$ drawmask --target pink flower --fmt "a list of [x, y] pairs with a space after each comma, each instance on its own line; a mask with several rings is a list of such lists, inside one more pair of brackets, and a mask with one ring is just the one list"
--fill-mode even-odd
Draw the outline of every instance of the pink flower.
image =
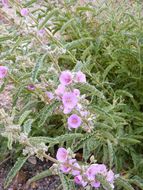
[[25, 17], [26, 16], [27, 16], [29, 12], [27, 8], [23, 8], [23, 10], [22, 8], [20, 12], [21, 14], [21, 15]]
[[86, 174], [89, 180], [94, 180], [95, 178], [95, 176], [98, 172], [98, 164], [94, 164], [90, 165], [86, 172]]
[[27, 87], [28, 90], [30, 91], [34, 91], [36, 88], [33, 84], [29, 84]]
[[100, 182], [95, 180], [94, 182], [91, 182], [91, 186], [97, 188], [101, 187], [100, 186]]
[[79, 185], [82, 185], [84, 188], [87, 184], [88, 183], [84, 181], [82, 176], [80, 175], [78, 175], [74, 177], [74, 182]]
[[78, 128], [81, 124], [81, 119], [78, 115], [74, 114], [72, 114], [68, 119], [68, 124], [69, 128]]
[[80, 71], [79, 70], [76, 74], [75, 79], [75, 81], [81, 83], [85, 83], [86, 82], [86, 78], [85, 74]]
[[64, 148], [59, 148], [57, 152], [57, 153], [56, 157], [58, 161], [63, 162], [67, 161], [68, 155], [68, 151]]
[[105, 165], [103, 164], [98, 164], [98, 169], [97, 170], [99, 174], [106, 175], [107, 173], [107, 169]]
[[78, 101], [78, 100], [75, 94], [71, 92], [65, 92], [63, 95], [62, 100], [64, 107], [69, 109], [73, 109], [76, 105]]
[[0, 79], [1, 79], [5, 78], [8, 72], [8, 68], [4, 66], [0, 66]]
[[72, 167], [76, 161], [76, 159], [71, 159], [67, 160], [61, 165], [60, 170], [65, 173], [69, 173], [72, 169]]
[[63, 113], [65, 114], [69, 114], [72, 110], [68, 108], [64, 108]]
[[113, 171], [111, 170], [110, 169], [107, 173], [107, 174], [106, 178], [108, 182], [113, 183], [115, 177]]
[[[72, 169], [72, 175], [75, 176], [80, 175], [80, 170]], [[72, 165], [75, 167], [81, 169], [80, 165], [76, 162]]]
[[59, 85], [58, 86], [58, 87], [55, 91], [56, 95], [60, 96], [64, 94], [65, 90], [65, 86], [61, 84]]
[[78, 89], [74, 89], [73, 92], [76, 96], [79, 96], [80, 95], [80, 91]]
[[45, 32], [45, 31], [46, 30], [42, 29], [38, 31], [38, 35], [42, 37], [44, 36]]
[[52, 92], [47, 91], [46, 94], [50, 100], [54, 99], [54, 96]]
[[71, 171], [71, 167], [69, 167], [65, 164], [63, 164], [60, 166], [60, 170], [64, 173], [69, 173]]
[[72, 73], [69, 71], [63, 71], [60, 76], [59, 79], [61, 84], [64, 85], [68, 85], [72, 83]]
[[6, 7], [10, 6], [9, 5], [8, 0], [2, 0], [2, 5]]

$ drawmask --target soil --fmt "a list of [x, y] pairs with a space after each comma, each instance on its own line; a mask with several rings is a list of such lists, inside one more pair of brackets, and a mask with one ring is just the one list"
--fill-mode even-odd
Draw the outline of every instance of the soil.
[[[47, 169], [51, 166], [51, 163], [48, 161], [47, 163], [46, 161], [42, 162], [38, 160], [33, 164], [29, 162], [26, 162], [22, 169], [20, 170], [14, 179], [12, 183], [6, 190], [61, 190], [60, 185], [60, 180], [58, 176], [52, 176], [44, 178], [38, 181], [34, 182], [28, 187], [26, 187], [26, 183], [28, 180], [29, 179], [39, 173]], [[0, 166], [0, 190], [4, 190], [4, 187], [3, 187], [5, 179], [13, 164], [11, 160], [9, 160], [4, 164]]]

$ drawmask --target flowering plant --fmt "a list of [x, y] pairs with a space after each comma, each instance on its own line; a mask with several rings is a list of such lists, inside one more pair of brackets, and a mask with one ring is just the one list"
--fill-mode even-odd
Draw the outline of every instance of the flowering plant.
[[[39, 1], [3, 0], [0, 3], [2, 15], [1, 23], [0, 46], [1, 51], [0, 60], [0, 126], [1, 130], [0, 135], [1, 144], [0, 151], [1, 154], [0, 159], [4, 160], [5, 156], [14, 153], [20, 156], [6, 178], [4, 188], [7, 188], [16, 174], [27, 160], [33, 156], [43, 161], [48, 159], [54, 164], [48, 171], [52, 175], [59, 175], [64, 190], [68, 190], [75, 189], [80, 187], [87, 190], [92, 189], [124, 189], [131, 190], [143, 187], [142, 179], [143, 175], [142, 166], [142, 133], [143, 135], [142, 124], [143, 120], [142, 113], [143, 102], [142, 89], [142, 32], [141, 28], [143, 19], [142, 18], [141, 4], [135, 3], [130, 4], [125, 2], [120, 7], [120, 11], [116, 3], [111, 1], [106, 2], [85, 0], [73, 1], [59, 1], [43, 0]], [[28, 183], [32, 182], [36, 178], [31, 178]]]

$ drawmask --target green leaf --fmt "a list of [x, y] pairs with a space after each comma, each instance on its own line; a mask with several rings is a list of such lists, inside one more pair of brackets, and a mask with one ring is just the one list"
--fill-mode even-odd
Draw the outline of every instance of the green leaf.
[[74, 133], [76, 134], [67, 134], [59, 136], [54, 138], [48, 137], [41, 137], [43, 136], [39, 137], [30, 137], [29, 139], [30, 143], [35, 143], [37, 144], [42, 142], [44, 143], [59, 144], [59, 143], [68, 141], [78, 138], [82, 138], [83, 136], [83, 135], [79, 133]]
[[61, 173], [59, 174], [60, 178], [60, 181], [61, 179], [62, 185], [64, 190], [70, 190], [71, 189], [71, 185], [69, 180], [68, 177]]
[[51, 12], [50, 10], [45, 17], [44, 21], [42, 22], [41, 23], [38, 28], [39, 28], [39, 30], [43, 29], [47, 23], [49, 19], [53, 16], [57, 15], [59, 11], [58, 10], [56, 7], [55, 10], [54, 8]]
[[22, 167], [28, 158], [29, 157], [22, 157], [18, 158], [18, 159], [15, 164], [10, 171], [7, 176], [4, 184], [4, 188], [7, 188], [9, 186], [13, 179], [16, 175], [18, 172]]
[[114, 152], [112, 144], [109, 140], [107, 140], [108, 150], [109, 158], [110, 166], [110, 170], [112, 168], [114, 159]]
[[117, 66], [117, 62], [115, 62], [111, 64], [104, 70], [103, 76], [103, 80], [105, 80], [108, 74], [111, 70], [113, 67]]
[[127, 137], [121, 137], [117, 140], [121, 143], [128, 144], [137, 144], [142, 142], [138, 140], [133, 138]]
[[111, 186], [107, 181], [102, 175], [97, 175], [96, 179], [100, 182], [105, 189], [109, 190], [113, 190]]
[[33, 182], [37, 181], [44, 178], [52, 175], [52, 173], [49, 169], [44, 171], [43, 171], [40, 173], [39, 173], [35, 176], [30, 179], [29, 179], [27, 183], [30, 184]]
[[85, 93], [86, 91], [86, 94], [94, 95], [102, 99], [106, 99], [105, 98], [104, 94], [100, 91], [94, 86], [87, 83], [83, 84], [77, 85], [79, 89]]
[[23, 126], [24, 133], [28, 135], [30, 133], [32, 124], [33, 123], [33, 119], [29, 119], [26, 121], [25, 122]]
[[69, 50], [74, 49], [80, 47], [84, 45], [88, 42], [92, 42], [90, 41], [94, 39], [90, 37], [85, 37], [87, 38], [82, 38], [77, 40], [71, 41], [73, 42], [68, 43], [65, 45], [65, 49]]
[[32, 111], [30, 110], [25, 111], [20, 117], [18, 122], [20, 126], [21, 124], [22, 126], [22, 124], [24, 121], [29, 115]]
[[61, 33], [65, 31], [69, 26], [70, 28], [72, 23], [75, 19], [76, 18], [72, 18], [66, 22], [62, 27], [60, 31], [61, 31]]
[[12, 150], [12, 145], [13, 141], [12, 134], [10, 132], [8, 135], [8, 139], [7, 146], [9, 150]]
[[143, 179], [138, 176], [134, 176], [131, 180], [130, 178], [129, 181], [130, 183], [135, 185], [141, 189], [142, 190], [143, 190]]
[[120, 177], [119, 176], [116, 180], [116, 184], [123, 188], [123, 189], [128, 190], [134, 190], [134, 189], [128, 182], [128, 181]]
[[38, 127], [40, 127], [44, 125], [48, 118], [49, 117], [53, 114], [54, 110], [58, 107], [59, 103], [60, 102], [54, 102], [50, 105], [46, 105], [42, 110], [42, 114], [41, 111], [39, 115], [40, 121], [38, 123]]
[[47, 55], [48, 54], [44, 54], [43, 56], [38, 59], [36, 64], [32, 72], [32, 81], [35, 82], [37, 78], [39, 72], [42, 67], [42, 66]]

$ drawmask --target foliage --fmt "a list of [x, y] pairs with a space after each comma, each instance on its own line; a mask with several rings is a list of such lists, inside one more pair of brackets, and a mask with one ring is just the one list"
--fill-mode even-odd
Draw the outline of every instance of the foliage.
[[[138, 188], [143, 189], [143, 157], [142, 145], [143, 139], [143, 57], [143, 23], [142, 2], [136, 2], [120, 1], [119, 7], [115, 1], [109, 0], [105, 2], [99, 1], [88, 1], [82, 4], [82, 1], [66, 0], [57, 4], [47, 0], [40, 1], [25, 1], [21, 3], [14, 0], [9, 0], [10, 8], [2, 7], [1, 9], [3, 16], [0, 27], [1, 32], [0, 37], [0, 65], [4, 65], [8, 67], [9, 71], [7, 78], [4, 79], [0, 89], [0, 94], [4, 93], [5, 87], [12, 83], [13, 87], [11, 91], [12, 101], [9, 108], [2, 106], [6, 113], [11, 117], [13, 116], [13, 124], [20, 125], [23, 133], [28, 135], [31, 143], [35, 145], [39, 143], [45, 143], [52, 152], [55, 150], [55, 145], [69, 147], [75, 152], [82, 152], [82, 162], [89, 162], [89, 159], [93, 154], [99, 163], [107, 164], [110, 169], [121, 176], [117, 181], [115, 185], [117, 189], [131, 189]], [[89, 101], [88, 110], [92, 113], [96, 114], [96, 119], [93, 120], [94, 126], [92, 133], [88, 133], [79, 129], [77, 130], [69, 131], [66, 124], [66, 117], [55, 109], [59, 106], [57, 101], [51, 103], [45, 94], [45, 91], [54, 91], [59, 83], [58, 74], [63, 70], [81, 71], [86, 74], [88, 83], [84, 84], [76, 84], [75, 87], [80, 89], [81, 94], [85, 94], [88, 101]], [[72, 183], [69, 179], [61, 174], [60, 178], [65, 189]], [[25, 17], [21, 17], [20, 10], [24, 7], [29, 9], [29, 15]], [[7, 148], [4, 140], [0, 150], [5, 156]], [[4, 132], [5, 123], [1, 123], [2, 133]], [[7, 187], [15, 173], [6, 182]], [[17, 144], [13, 146], [13, 151], [17, 152]], [[33, 85], [35, 90], [30, 89], [29, 85]], [[9, 136], [9, 148], [12, 143]], [[6, 102], [4, 95], [2, 101]], [[17, 172], [22, 165], [19, 165]], [[19, 154], [23, 148], [22, 145]], [[42, 30], [43, 33], [38, 33]]]

